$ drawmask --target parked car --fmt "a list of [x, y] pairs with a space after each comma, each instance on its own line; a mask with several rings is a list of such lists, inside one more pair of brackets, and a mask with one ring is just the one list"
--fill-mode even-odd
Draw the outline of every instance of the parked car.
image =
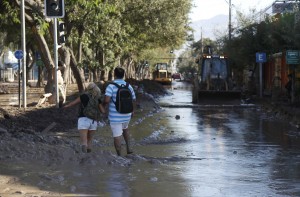
[[173, 79], [177, 79], [181, 80], [181, 74], [179, 73], [174, 73], [172, 76]]

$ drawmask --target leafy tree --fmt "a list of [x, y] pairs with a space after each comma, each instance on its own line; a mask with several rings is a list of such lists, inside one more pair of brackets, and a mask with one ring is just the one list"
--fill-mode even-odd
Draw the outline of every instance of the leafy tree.
[[238, 26], [235, 30], [231, 42], [224, 36], [223, 38], [224, 48], [230, 59], [236, 74], [242, 74], [243, 70], [251, 68], [256, 68], [256, 60], [255, 56], [256, 52], [265, 52], [268, 54], [272, 54], [277, 52], [281, 52], [287, 49], [295, 49], [300, 47], [297, 44], [297, 37], [296, 28], [294, 24], [294, 13], [280, 14], [273, 16], [266, 17], [264, 21], [258, 22], [255, 21], [253, 15], [247, 18], [240, 13], [240, 19]]
[[196, 57], [195, 58], [192, 54], [194, 53], [192, 49], [187, 49], [178, 57], [177, 66], [176, 64], [178, 72], [183, 74], [183, 76], [187, 79], [191, 79], [197, 72], [197, 68], [198, 66], [195, 61]]
[[[100, 1], [96, 0], [75, 0], [71, 1], [65, 1], [65, 6], [66, 12], [64, 20], [66, 26], [67, 40], [66, 44], [59, 48], [60, 59], [64, 61], [67, 65], [67, 73], [65, 71], [65, 79], [70, 82], [76, 80], [79, 90], [83, 90], [84, 86], [84, 76], [83, 67], [93, 72], [91, 80], [108, 79], [110, 71], [116, 66], [120, 65], [126, 68], [128, 77], [134, 76], [134, 72], [142, 57], [147, 51], [162, 48], [175, 48], [181, 45], [187, 36], [189, 30], [188, 23], [188, 14], [191, 7], [191, 0], [157, 0], [153, 1], [133, 0], [116, 0], [108, 1], [104, 0]], [[52, 52], [53, 44], [53, 20], [45, 19], [42, 0], [26, 0], [26, 36], [31, 36], [26, 39], [32, 43], [32, 51], [39, 51], [48, 73], [48, 90], [52, 87], [53, 56]], [[2, 0], [0, 11], [1, 27], [0, 32], [3, 32], [10, 36], [16, 34], [15, 43], [20, 43], [20, 22], [19, 18], [20, 14], [20, 0]], [[71, 69], [74, 76], [67, 75]], [[13, 42], [7, 36], [6, 42]]]

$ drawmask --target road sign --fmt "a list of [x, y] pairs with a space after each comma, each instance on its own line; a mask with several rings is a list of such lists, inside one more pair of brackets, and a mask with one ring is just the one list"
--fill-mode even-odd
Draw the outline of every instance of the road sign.
[[299, 55], [299, 51], [297, 50], [287, 50], [286, 53], [286, 63], [289, 64], [298, 64], [300, 63], [299, 58], [300, 60]]
[[256, 53], [256, 62], [258, 63], [262, 63], [266, 62], [266, 53], [258, 53], [260, 52]]
[[16, 50], [14, 54], [16, 58], [16, 59], [20, 60], [21, 58], [22, 60], [24, 55], [22, 50], [17, 50], [17, 52]]

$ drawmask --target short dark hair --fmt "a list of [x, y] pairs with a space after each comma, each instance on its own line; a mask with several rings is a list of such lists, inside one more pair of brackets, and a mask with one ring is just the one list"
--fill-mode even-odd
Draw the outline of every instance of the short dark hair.
[[114, 70], [114, 76], [119, 79], [123, 79], [125, 74], [125, 70], [124, 69], [120, 67], [116, 67]]

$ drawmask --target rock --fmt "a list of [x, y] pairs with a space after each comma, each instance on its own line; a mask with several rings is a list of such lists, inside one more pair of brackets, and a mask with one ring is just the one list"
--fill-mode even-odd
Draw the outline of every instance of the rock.
[[10, 119], [10, 118], [9, 114], [4, 114], [4, 118], [6, 119]]
[[148, 163], [156, 165], [160, 165], [163, 163], [157, 159], [152, 159], [148, 161], [150, 162]]
[[156, 177], [151, 177], [150, 180], [152, 182], [157, 182], [158, 180], [158, 178]]
[[76, 190], [76, 186], [72, 185], [70, 188], [70, 190], [71, 192], [75, 192]]

